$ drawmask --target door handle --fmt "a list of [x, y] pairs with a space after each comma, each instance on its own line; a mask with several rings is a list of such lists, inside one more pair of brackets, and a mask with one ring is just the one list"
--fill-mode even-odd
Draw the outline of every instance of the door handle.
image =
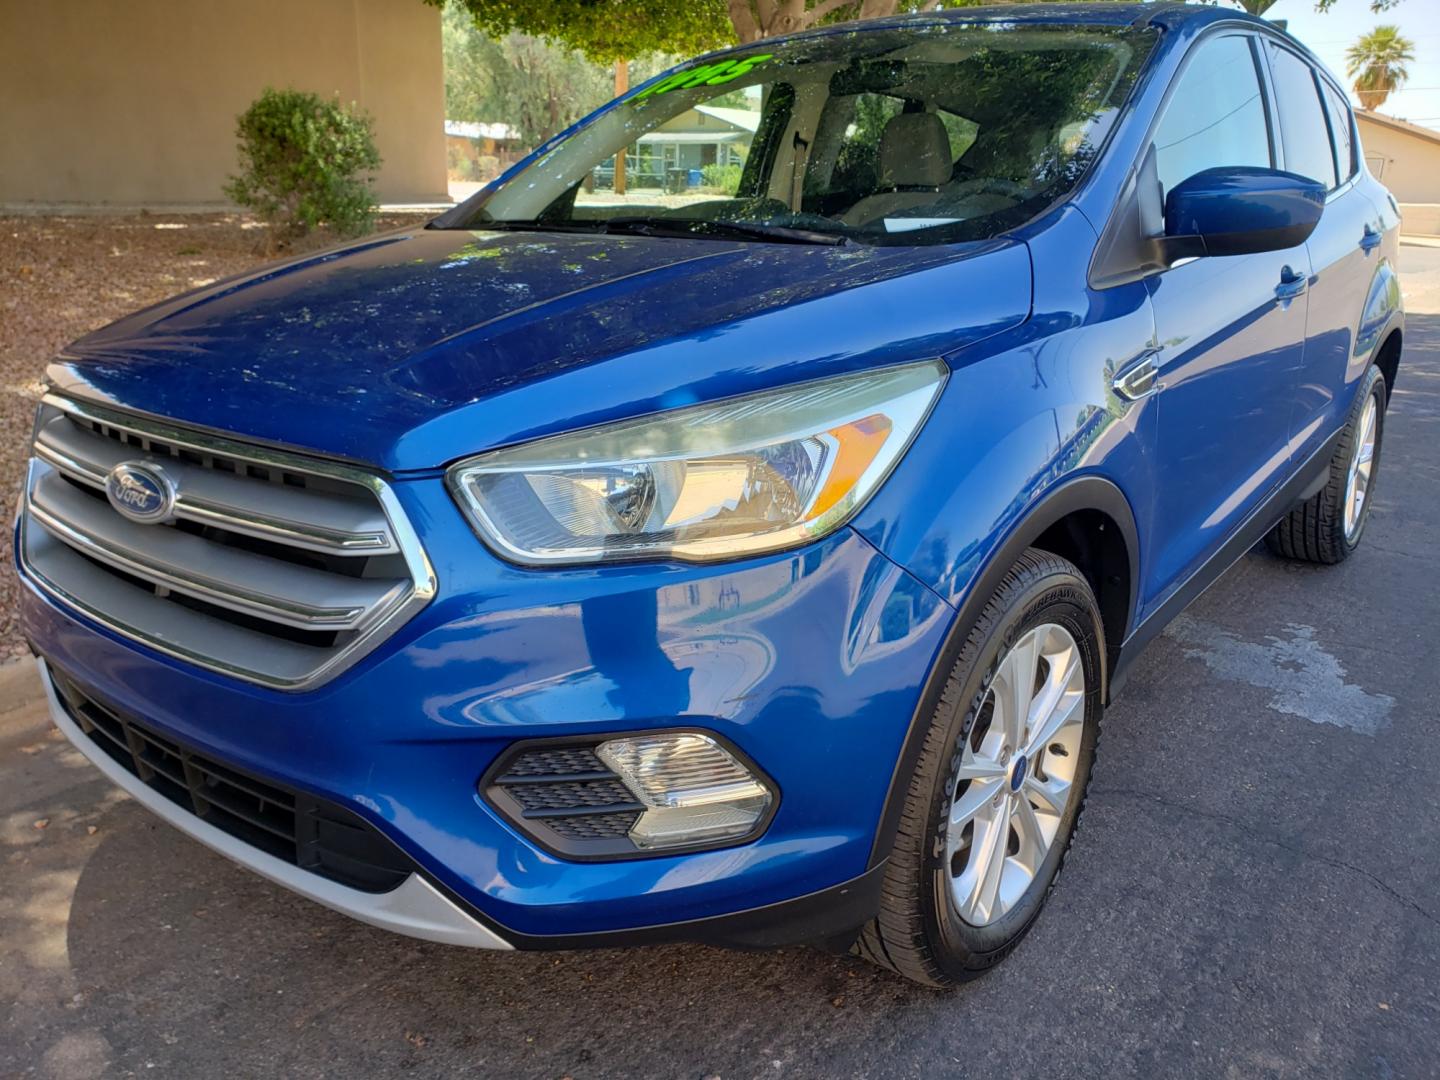
[[1370, 225], [1366, 223], [1362, 237], [1359, 243], [1360, 248], [1367, 254], [1372, 251], [1380, 245], [1383, 238], [1382, 233], [1377, 230]]
[[1143, 356], [1112, 380], [1112, 388], [1117, 395], [1126, 401], [1137, 401], [1163, 388], [1164, 384], [1159, 379], [1159, 367], [1157, 354], [1152, 352]]
[[1306, 275], [1297, 273], [1289, 266], [1285, 266], [1282, 270], [1280, 283], [1275, 287], [1275, 294], [1278, 299], [1287, 303], [1303, 294], [1309, 285]]

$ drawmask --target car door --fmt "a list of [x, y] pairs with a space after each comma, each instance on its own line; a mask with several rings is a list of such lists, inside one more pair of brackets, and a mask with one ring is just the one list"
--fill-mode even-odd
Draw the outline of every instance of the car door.
[[[1148, 278], [1157, 330], [1159, 382], [1156, 493], [1142, 608], [1145, 615], [1160, 605], [1209, 559], [1286, 474], [1291, 457], [1288, 436], [1304, 339], [1310, 260], [1303, 244], [1290, 249], [1244, 256], [1203, 257], [1183, 262]], [[1224, 166], [1275, 167], [1276, 161], [1258, 41], [1248, 33], [1227, 33], [1202, 39], [1194, 46], [1164, 106], [1152, 140], [1162, 199], [1176, 184], [1205, 169]]]
[[1350, 401], [1343, 389], [1370, 280], [1378, 263], [1382, 224], [1376, 207], [1357, 183], [1356, 145], [1350, 112], [1341, 94], [1300, 55], [1272, 39], [1265, 45], [1275, 98], [1283, 168], [1323, 182], [1329, 192], [1321, 220], [1308, 241], [1312, 273], [1302, 365], [1296, 381], [1296, 401], [1290, 424], [1298, 464], [1319, 450], [1342, 423]]

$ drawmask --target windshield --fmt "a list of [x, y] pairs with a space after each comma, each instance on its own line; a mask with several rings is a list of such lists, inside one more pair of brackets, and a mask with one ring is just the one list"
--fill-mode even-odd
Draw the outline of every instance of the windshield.
[[1120, 28], [946, 23], [849, 31], [754, 47], [683, 67], [634, 93], [573, 132], [500, 187], [484, 191], [436, 223], [453, 228], [516, 228], [701, 236], [815, 243], [931, 243], [983, 239], [1019, 225], [1073, 189], [1102, 142], [1154, 41], [1154, 32]]

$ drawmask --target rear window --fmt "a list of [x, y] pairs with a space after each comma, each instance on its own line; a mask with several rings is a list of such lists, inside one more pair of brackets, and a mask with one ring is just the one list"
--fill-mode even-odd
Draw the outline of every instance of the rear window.
[[1335, 89], [1322, 81], [1322, 91], [1330, 121], [1339, 179], [1342, 183], [1354, 175], [1358, 167], [1351, 112], [1348, 104]]
[[1290, 51], [1273, 43], [1268, 43], [1272, 74], [1275, 87], [1286, 170], [1317, 180], [1330, 190], [1338, 185], [1336, 164], [1328, 127], [1315, 76], [1309, 64]]

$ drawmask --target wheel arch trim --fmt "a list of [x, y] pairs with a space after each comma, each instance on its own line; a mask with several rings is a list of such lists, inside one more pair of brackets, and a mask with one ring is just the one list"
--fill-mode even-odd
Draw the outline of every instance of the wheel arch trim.
[[1404, 328], [1404, 313], [1400, 290], [1399, 277], [1390, 259], [1382, 258], [1376, 266], [1367, 287], [1366, 298], [1362, 306], [1360, 319], [1354, 330], [1354, 355], [1356, 359], [1364, 358], [1367, 364], [1375, 361], [1380, 350], [1393, 332]]
[[[889, 857], [894, 841], [910, 777], [920, 756], [929, 718], [936, 708], [951, 670], [974, 622], [1007, 573], [1025, 551], [1050, 528], [1076, 512], [1100, 512], [1117, 524], [1125, 546], [1129, 565], [1129, 583], [1123, 639], [1131, 633], [1140, 578], [1140, 551], [1138, 531], [1129, 501], [1115, 483], [1099, 475], [1087, 474], [1069, 478], [1052, 487], [1025, 511], [992, 550], [968, 586], [927, 675], [918, 703], [908, 723], [905, 737], [890, 780], [867, 867], [874, 867]], [[1105, 661], [1103, 693], [1108, 701], [1109, 640], [1101, 654]]]
[[[1368, 343], [1368, 351], [1363, 354], [1366, 358], [1366, 367], [1375, 366], [1380, 369], [1386, 382], [1388, 400], [1393, 394], [1403, 353], [1405, 338], [1405, 322], [1403, 310], [1392, 310], [1384, 323], [1373, 335], [1373, 340]], [[1392, 356], [1387, 354], [1390, 342], [1398, 338], [1399, 343]], [[1363, 376], [1364, 369], [1359, 373]]]

